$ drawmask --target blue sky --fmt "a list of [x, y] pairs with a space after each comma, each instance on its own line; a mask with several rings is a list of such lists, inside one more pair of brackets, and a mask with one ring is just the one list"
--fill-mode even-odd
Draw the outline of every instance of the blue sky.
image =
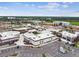
[[0, 2], [0, 16], [79, 16], [79, 3], [77, 2]]

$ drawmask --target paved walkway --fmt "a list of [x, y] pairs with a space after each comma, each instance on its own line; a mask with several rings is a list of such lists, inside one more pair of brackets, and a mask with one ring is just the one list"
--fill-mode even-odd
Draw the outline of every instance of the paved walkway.
[[24, 39], [23, 34], [20, 34], [20, 39], [16, 42], [14, 43], [20, 46], [25, 45], [23, 41], [24, 41]]

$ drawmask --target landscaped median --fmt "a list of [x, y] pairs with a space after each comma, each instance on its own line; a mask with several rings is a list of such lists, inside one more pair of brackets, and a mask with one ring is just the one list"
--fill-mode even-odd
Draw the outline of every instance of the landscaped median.
[[75, 45], [76, 48], [79, 48], [79, 43], [78, 41]]

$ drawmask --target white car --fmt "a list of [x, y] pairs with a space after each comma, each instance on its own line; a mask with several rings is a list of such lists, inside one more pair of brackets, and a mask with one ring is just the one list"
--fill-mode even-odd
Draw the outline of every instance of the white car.
[[60, 47], [59, 51], [63, 53], [64, 53], [68, 52], [62, 47]]

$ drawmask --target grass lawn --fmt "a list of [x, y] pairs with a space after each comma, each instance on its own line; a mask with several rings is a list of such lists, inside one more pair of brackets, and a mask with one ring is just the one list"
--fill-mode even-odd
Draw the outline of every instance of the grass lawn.
[[79, 43], [78, 41], [75, 45], [76, 48], [79, 48]]
[[[70, 22], [70, 24], [79, 26], [79, 21], [70, 21], [62, 20], [66, 22]], [[49, 20], [49, 22], [58, 21], [63, 21], [61, 20]]]
[[79, 22], [75, 21], [76, 22], [73, 21], [69, 23], [73, 24], [71, 25], [78, 25], [79, 27]]

